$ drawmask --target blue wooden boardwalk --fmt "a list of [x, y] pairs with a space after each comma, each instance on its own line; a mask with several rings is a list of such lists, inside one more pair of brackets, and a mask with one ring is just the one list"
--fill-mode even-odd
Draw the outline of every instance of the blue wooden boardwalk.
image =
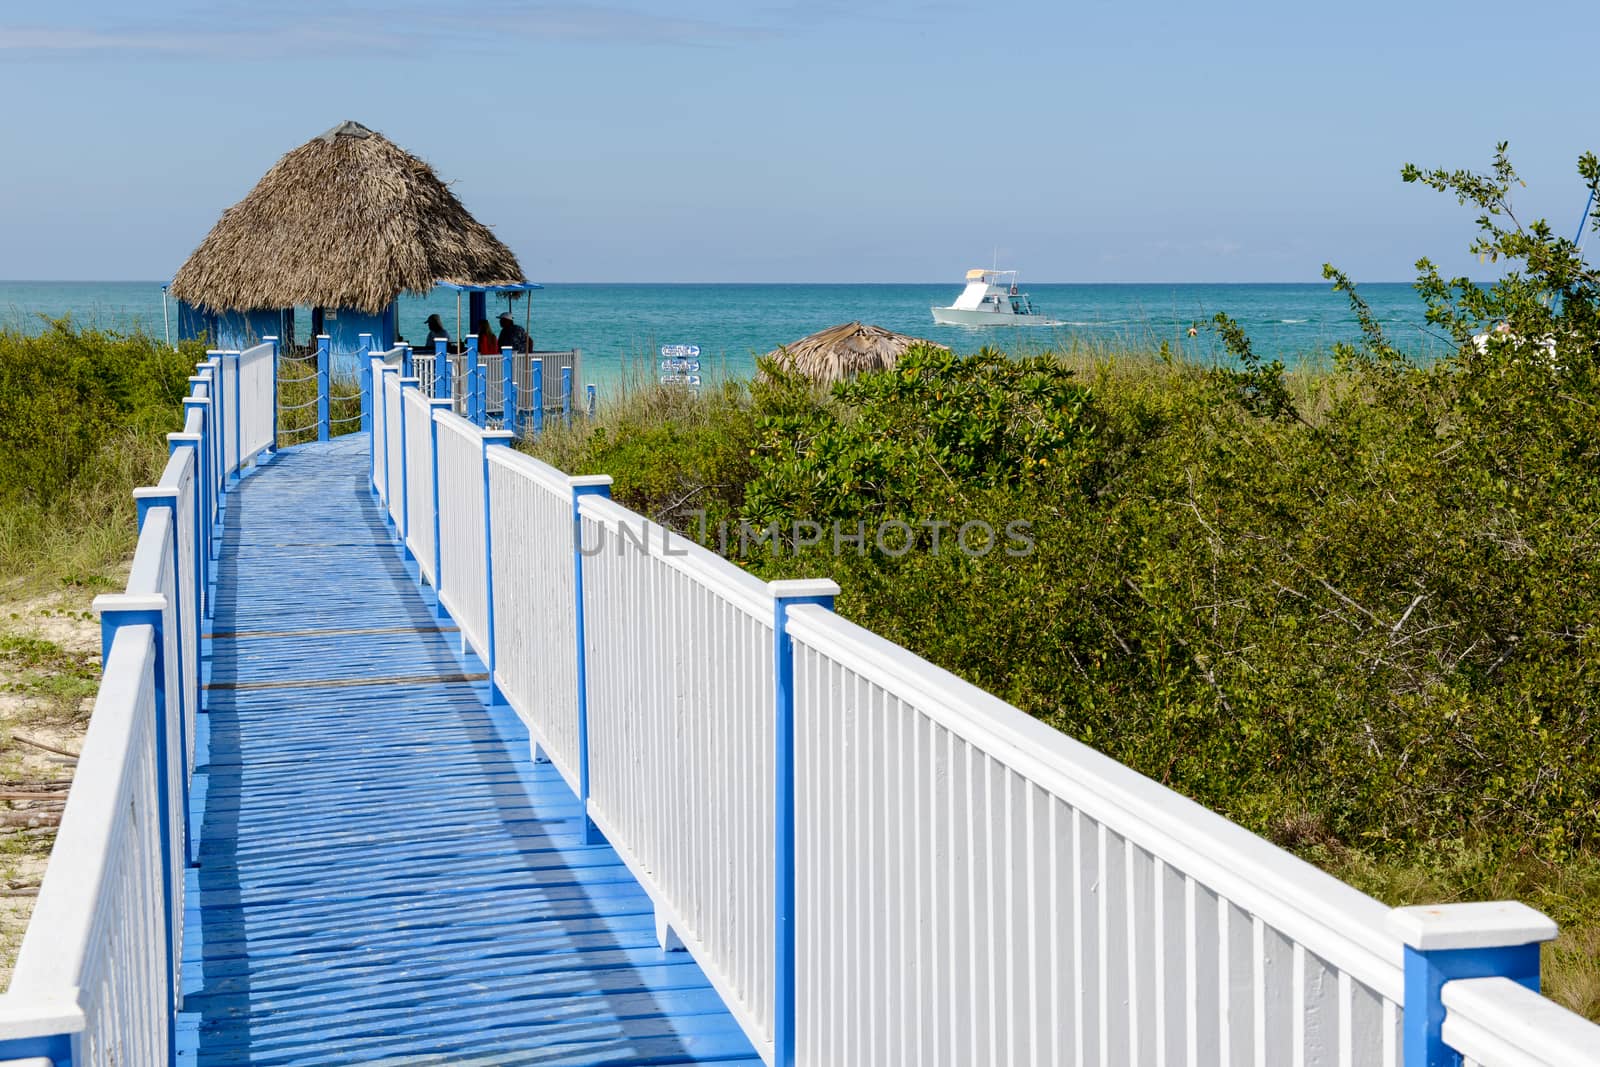
[[199, 865], [188, 876], [180, 1057], [196, 1065], [431, 1065], [760, 1063], [747, 1040], [689, 955], [659, 950], [650, 901], [609, 846], [582, 846], [578, 803], [551, 765], [531, 762], [527, 733], [510, 709], [488, 706], [482, 665], [460, 654], [458, 634], [429, 607], [367, 490], [367, 438], [357, 436], [282, 452], [230, 493], [203, 670], [204, 698], [193, 799]]

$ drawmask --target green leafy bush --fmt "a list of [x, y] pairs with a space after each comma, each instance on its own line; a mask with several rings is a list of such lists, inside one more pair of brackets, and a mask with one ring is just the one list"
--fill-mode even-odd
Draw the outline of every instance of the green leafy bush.
[[[737, 539], [707, 538], [763, 576], [830, 575], [842, 584], [841, 612], [1219, 811], [1286, 844], [1411, 856], [1468, 835], [1490, 850], [1568, 857], [1600, 846], [1600, 317], [1600, 281], [1542, 222], [1518, 227], [1506, 201], [1515, 179], [1501, 149], [1489, 176], [1406, 169], [1406, 177], [1452, 191], [1481, 210], [1479, 251], [1517, 267], [1492, 287], [1441, 278], [1424, 259], [1418, 283], [1432, 322], [1459, 342], [1456, 356], [1420, 366], [1390, 344], [1347, 277], [1327, 269], [1363, 324], [1360, 343], [1337, 346], [1331, 372], [1295, 375], [1250, 353], [1248, 337], [1224, 315], [1217, 323], [1239, 366], [1220, 370], [1137, 356], [1100, 362], [910, 351], [897, 368], [823, 391], [770, 370], [749, 390], [706, 399], [688, 424], [669, 411], [603, 431], [563, 462], [618, 475], [617, 497], [651, 512], [691, 490], [699, 507], [753, 525], [901, 520], [922, 524], [907, 551], [787, 536], [753, 553]], [[936, 550], [926, 523], [1025, 523], [1033, 549], [1025, 554]], [[667, 510], [685, 533], [702, 532], [685, 509]], [[1578, 170], [1591, 189], [1600, 169], [1586, 156]]]
[[167, 452], [163, 434], [179, 428], [188, 376], [204, 354], [197, 343], [176, 352], [155, 338], [76, 329], [66, 320], [57, 320], [37, 336], [0, 329], [0, 559], [11, 577], [7, 586], [39, 580], [89, 581], [131, 549], [134, 537], [132, 489], [158, 477]]
[[144, 435], [159, 434], [177, 428], [189, 376], [202, 351], [177, 352], [144, 335], [121, 335], [74, 329], [68, 320], [57, 320], [36, 337], [0, 330], [0, 500], [47, 505], [76, 480], [85, 466], [100, 457], [109, 435], [126, 431]]

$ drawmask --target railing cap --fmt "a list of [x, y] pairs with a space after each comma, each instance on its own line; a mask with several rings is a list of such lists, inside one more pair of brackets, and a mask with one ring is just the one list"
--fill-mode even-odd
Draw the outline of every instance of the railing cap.
[[774, 599], [791, 599], [838, 596], [841, 587], [832, 579], [782, 579], [767, 582], [767, 588]]
[[604, 474], [588, 475], [569, 476], [568, 482], [571, 489], [604, 486], [610, 487], [613, 483], [613, 476]]
[[[147, 486], [145, 487], [136, 487], [133, 491], [132, 495], [135, 500], [144, 499], [174, 499], [178, 497], [180, 492], [179, 488], [175, 486]], [[178, 435], [168, 434], [169, 438]], [[190, 435], [191, 439], [197, 435]]]
[[164, 611], [167, 605], [167, 597], [162, 593], [116, 593], [114, 594], [102, 594], [95, 597], [90, 606], [98, 615], [116, 611]]
[[77, 990], [73, 989], [70, 994], [30, 996], [13, 992], [0, 996], [0, 1040], [17, 1040], [83, 1032], [86, 1028], [86, 1017], [76, 998]]
[[1408, 946], [1419, 951], [1495, 948], [1504, 948], [1548, 941], [1557, 937], [1557, 926], [1551, 919], [1525, 904], [1515, 901], [1497, 901], [1411, 906], [1392, 909], [1388, 921], [1389, 929]]
[[503, 429], [485, 429], [480, 432], [485, 444], [508, 444], [515, 440], [515, 435], [512, 431]]

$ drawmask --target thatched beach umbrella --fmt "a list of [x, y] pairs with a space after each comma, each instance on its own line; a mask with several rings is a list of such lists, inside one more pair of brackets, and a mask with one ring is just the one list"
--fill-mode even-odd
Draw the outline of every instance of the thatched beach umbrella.
[[219, 311], [305, 306], [355, 309], [371, 314], [381, 314], [402, 291], [425, 292], [440, 281], [468, 285], [506, 285], [524, 280], [514, 254], [483, 225], [473, 218], [427, 164], [361, 124], [347, 121], [283, 156], [244, 199], [229, 209], [173, 278], [170, 294], [189, 305]]
[[948, 346], [853, 321], [820, 331], [770, 352], [766, 356], [782, 367], [802, 374], [820, 383], [829, 384], [863, 373], [891, 368], [911, 345], [926, 344], [942, 349]]

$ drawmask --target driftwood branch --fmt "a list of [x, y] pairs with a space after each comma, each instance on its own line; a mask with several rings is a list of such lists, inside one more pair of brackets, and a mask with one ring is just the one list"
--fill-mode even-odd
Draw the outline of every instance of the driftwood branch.
[[16, 742], [45, 751], [70, 758], [74, 760], [79, 759], [79, 754], [14, 732], [11, 737]]

